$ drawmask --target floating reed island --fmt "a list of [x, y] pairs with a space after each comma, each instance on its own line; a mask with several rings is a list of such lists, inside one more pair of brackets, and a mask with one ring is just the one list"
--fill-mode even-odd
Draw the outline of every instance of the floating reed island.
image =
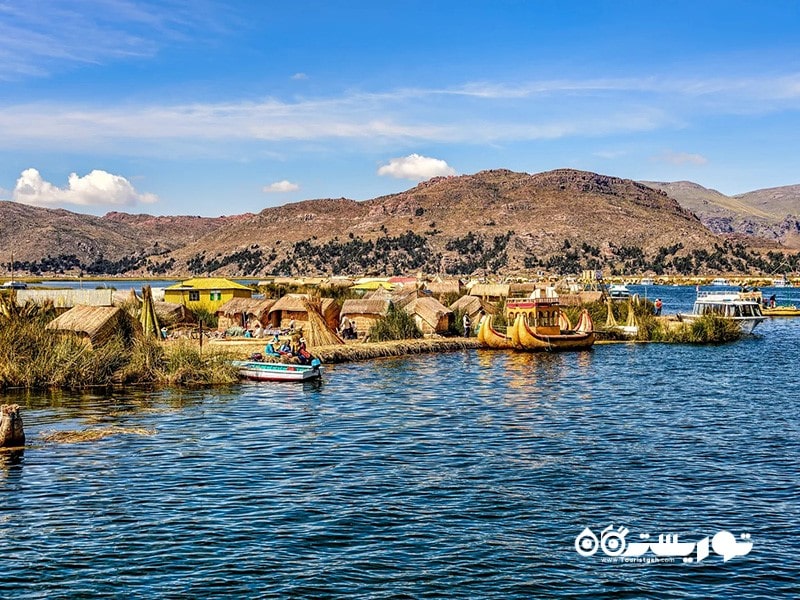
[[[240, 374], [231, 361], [264, 352], [274, 333], [291, 338], [296, 347], [301, 336], [312, 354], [326, 364], [414, 354], [450, 352], [482, 347], [481, 341], [474, 336], [483, 317], [492, 316], [494, 327], [501, 331], [509, 325], [507, 307], [511, 285], [474, 285], [466, 296], [457, 285], [421, 290], [414, 285], [391, 292], [379, 286], [365, 299], [326, 299], [312, 293], [285, 294], [280, 300], [237, 298], [215, 312], [188, 311], [186, 306], [154, 302], [149, 288], [145, 287], [140, 298], [132, 292], [124, 294], [121, 301], [113, 306], [77, 305], [67, 311], [55, 308], [53, 302], [18, 302], [15, 293], [0, 293], [0, 388], [82, 388], [94, 386], [145, 385], [205, 386], [237, 382]], [[598, 302], [594, 291], [587, 298], [574, 294], [560, 297], [567, 323], [579, 321], [579, 314], [590, 314], [597, 340], [653, 341], [679, 343], [719, 343], [738, 339], [741, 334], [736, 324], [711, 316], [686, 324], [653, 315], [652, 302]], [[534, 294], [536, 287], [516, 290], [515, 294]]]

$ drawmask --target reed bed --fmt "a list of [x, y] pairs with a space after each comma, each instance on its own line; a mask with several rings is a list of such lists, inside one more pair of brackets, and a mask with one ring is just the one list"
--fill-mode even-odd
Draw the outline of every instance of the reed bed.
[[140, 428], [130, 428], [115, 426], [110, 427], [89, 429], [85, 430], [57, 431], [42, 432], [41, 437], [45, 442], [58, 443], [80, 443], [97, 441], [109, 437], [119, 435], [129, 435], [152, 436], [156, 434], [155, 430]]
[[343, 345], [327, 346], [312, 349], [312, 354], [326, 364], [360, 361], [384, 357], [390, 357], [416, 354], [450, 352], [468, 349], [480, 348], [481, 344], [476, 339], [456, 338], [441, 339], [423, 339], [376, 342]]

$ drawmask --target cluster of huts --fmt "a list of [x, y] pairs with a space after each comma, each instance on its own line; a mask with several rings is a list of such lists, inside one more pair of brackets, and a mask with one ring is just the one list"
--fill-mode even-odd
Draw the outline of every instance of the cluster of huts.
[[[359, 282], [323, 280], [316, 282], [285, 280], [285, 289], [315, 286], [321, 296], [319, 309], [327, 325], [335, 331], [345, 319], [354, 325], [359, 338], [363, 339], [376, 322], [387, 315], [391, 306], [404, 310], [411, 315], [419, 329], [426, 335], [446, 333], [450, 328], [456, 312], [469, 314], [475, 323], [481, 312], [491, 313], [500, 302], [510, 296], [527, 295], [536, 287], [534, 283], [489, 284], [476, 283], [467, 287], [458, 280], [422, 281], [412, 278], [398, 278], [394, 280], [370, 280]], [[196, 313], [216, 313], [220, 331], [250, 330], [258, 326], [265, 329], [301, 327], [308, 322], [308, 294], [284, 293], [277, 298], [265, 298], [252, 288], [224, 278], [193, 278], [166, 288], [153, 290], [154, 308], [160, 322], [170, 327], [194, 323]], [[110, 289], [82, 290], [69, 289], [47, 290], [30, 289], [17, 291], [17, 304], [51, 302], [61, 314], [48, 327], [52, 329], [77, 331], [95, 343], [110, 335], [119, 325], [120, 312], [126, 303], [142, 302], [133, 291], [119, 292]], [[325, 296], [325, 292], [337, 287], [348, 287], [360, 296], [340, 302]], [[279, 280], [260, 282], [260, 287], [283, 291]]]

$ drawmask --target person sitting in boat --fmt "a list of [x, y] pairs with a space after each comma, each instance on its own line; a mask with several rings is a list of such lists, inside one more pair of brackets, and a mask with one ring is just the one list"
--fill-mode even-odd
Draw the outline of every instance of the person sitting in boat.
[[312, 359], [312, 355], [308, 351], [306, 347], [306, 343], [304, 338], [300, 338], [299, 345], [297, 352], [297, 356], [300, 364], [310, 364]]
[[265, 345], [265, 352], [264, 352], [266, 356], [279, 357], [282, 355], [279, 352], [275, 347], [279, 340], [277, 336], [275, 336]]
[[278, 353], [282, 356], [289, 357], [293, 356], [292, 350], [288, 340], [284, 340], [278, 349]]

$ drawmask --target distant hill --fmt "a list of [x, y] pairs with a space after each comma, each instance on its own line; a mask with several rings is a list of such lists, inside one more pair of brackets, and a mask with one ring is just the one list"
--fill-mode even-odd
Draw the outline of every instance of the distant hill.
[[736, 234], [776, 241], [789, 248], [800, 248], [800, 185], [796, 185], [758, 190], [734, 196], [727, 196], [715, 190], [705, 188], [695, 183], [683, 181], [675, 182], [652, 182], [642, 181], [645, 185], [661, 190], [677, 200], [681, 205], [698, 215], [703, 223], [715, 233], [726, 234]]
[[15, 262], [37, 262], [54, 266], [53, 272], [57, 272], [59, 263], [71, 270], [81, 265], [86, 272], [107, 273], [116, 267], [112, 263], [123, 262], [115, 268], [144, 262], [145, 257], [163, 254], [181, 247], [218, 228], [227, 221], [244, 217], [213, 218], [189, 217], [159, 217], [112, 212], [102, 217], [80, 214], [64, 210], [35, 207], [3, 200], [0, 204], [0, 238], [4, 255], [0, 261], [4, 266], [9, 262], [13, 251]]
[[[403, 192], [360, 202], [343, 198], [310, 200], [265, 209], [259, 213], [209, 219], [194, 217], [157, 217], [111, 212], [103, 218], [0, 202], [0, 235], [14, 251], [19, 268], [42, 274], [59, 270], [114, 274], [186, 276], [192, 274], [243, 276], [338, 274], [412, 274], [418, 272], [450, 274], [508, 274], [537, 272], [577, 273], [584, 269], [604, 269], [619, 273], [744, 271], [770, 268], [741, 245], [722, 238], [708, 230], [693, 213], [663, 191], [629, 180], [569, 168], [531, 175], [504, 170], [483, 171], [473, 175], [434, 178]], [[688, 183], [702, 205], [703, 188]]]

